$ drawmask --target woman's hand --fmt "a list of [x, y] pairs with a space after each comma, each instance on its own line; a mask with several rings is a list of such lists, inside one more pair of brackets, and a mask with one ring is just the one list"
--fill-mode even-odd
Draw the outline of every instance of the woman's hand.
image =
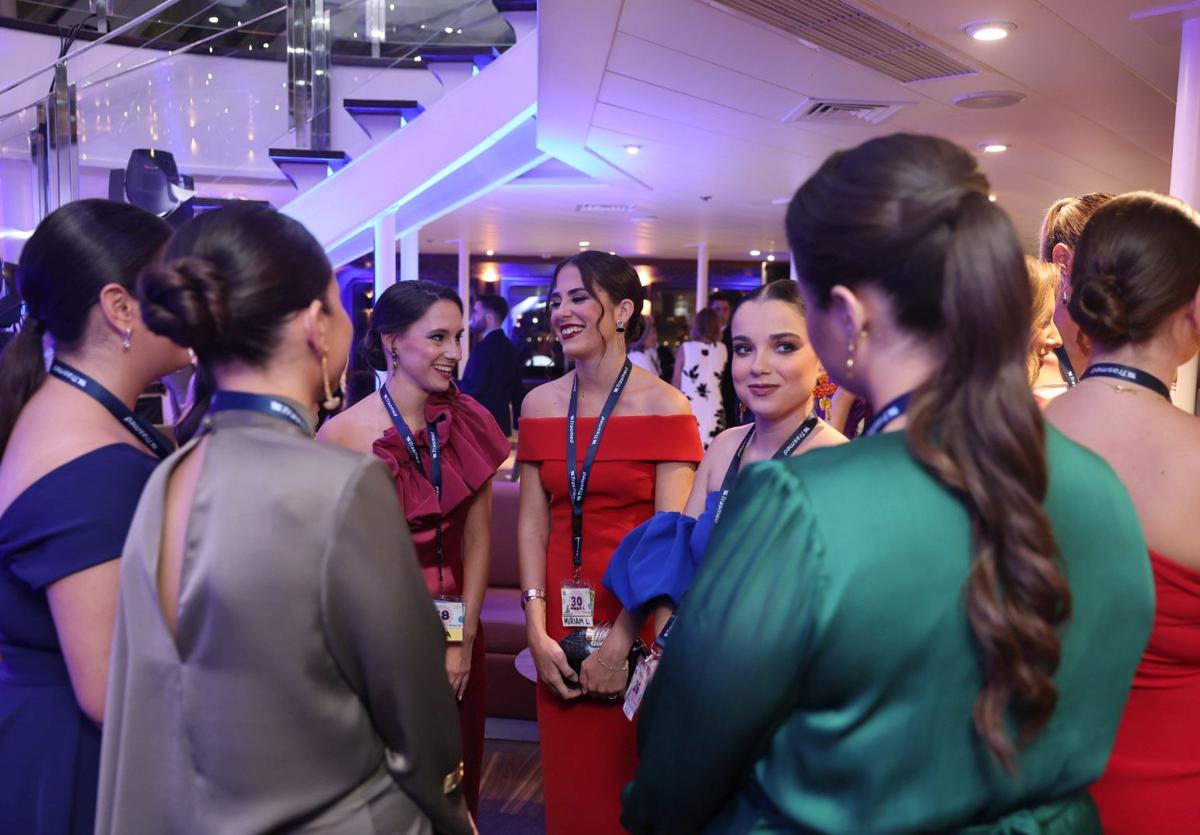
[[446, 661], [446, 670], [452, 688], [457, 698], [460, 702], [464, 699], [470, 672], [471, 656], [471, 648], [463, 643], [455, 643], [447, 646]]
[[611, 631], [601, 647], [584, 661], [581, 667], [580, 681], [585, 695], [616, 700], [625, 692], [628, 682], [628, 656], [630, 645], [621, 636]]
[[566, 681], [576, 682], [578, 677], [569, 664], [561, 646], [544, 632], [529, 636], [530, 649], [541, 680], [553, 691], [565, 700], [575, 699], [582, 695], [580, 690], [567, 686]]

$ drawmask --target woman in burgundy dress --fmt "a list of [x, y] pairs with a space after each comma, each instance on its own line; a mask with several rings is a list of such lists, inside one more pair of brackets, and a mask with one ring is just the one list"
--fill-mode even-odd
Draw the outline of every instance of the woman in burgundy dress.
[[1062, 432], [1096, 452], [1112, 466], [1133, 499], [1149, 549], [1156, 590], [1156, 613], [1150, 640], [1137, 671], [1107, 770], [1092, 790], [1107, 835], [1194, 835], [1200, 828], [1200, 612], [1200, 545], [1195, 537], [1194, 512], [1200, 504], [1200, 422], [1189, 412], [1173, 407], [1169, 387], [1178, 366], [1195, 357], [1200, 346], [1200, 271], [1195, 260], [1200, 249], [1200, 215], [1179, 201], [1144, 191], [1116, 197], [1095, 212], [1078, 240], [1071, 277], [1070, 313], [1092, 346], [1089, 365], [1076, 386], [1051, 402], [1045, 414]]
[[[552, 835], [604, 835], [623, 831], [619, 823], [621, 791], [636, 773], [636, 725], [626, 719], [620, 703], [629, 675], [627, 655], [637, 637], [652, 641], [652, 628], [627, 611], [600, 582], [622, 537], [657, 511], [681, 511], [690, 490], [696, 464], [703, 455], [697, 424], [687, 400], [677, 389], [627, 361], [627, 342], [641, 335], [644, 292], [633, 268], [622, 258], [587, 250], [560, 263], [552, 280], [549, 305], [552, 330], [575, 370], [534, 390], [524, 401], [518, 448], [521, 486], [518, 543], [529, 643], [540, 677], [537, 698], [547, 830]], [[559, 643], [573, 628], [613, 625], [602, 645], [574, 672]], [[576, 424], [573, 445], [569, 425]]]
[[485, 644], [479, 619], [490, 568], [491, 480], [510, 452], [509, 442], [487, 410], [455, 387], [453, 380], [461, 354], [463, 305], [454, 291], [429, 282], [411, 281], [394, 284], [376, 300], [370, 328], [359, 349], [365, 363], [389, 375], [378, 396], [366, 398], [325, 424], [318, 439], [379, 456], [390, 466], [429, 590], [447, 631], [446, 672], [458, 697], [465, 769], [464, 785], [470, 811], [477, 815], [486, 713]]

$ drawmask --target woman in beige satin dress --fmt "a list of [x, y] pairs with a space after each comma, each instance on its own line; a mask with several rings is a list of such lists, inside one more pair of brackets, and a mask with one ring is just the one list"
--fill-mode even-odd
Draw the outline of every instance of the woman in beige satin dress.
[[327, 835], [473, 831], [459, 784], [462, 766], [455, 704], [444, 671], [444, 636], [427, 594], [389, 473], [381, 461], [312, 441], [315, 409], [345, 365], [351, 329], [329, 264], [317, 242], [297, 222], [265, 208], [238, 206], [203, 215], [183, 225], [168, 248], [164, 266], [146, 271], [138, 285], [148, 328], [194, 350], [218, 385], [198, 436], [160, 466], [145, 489], [126, 544], [102, 749], [97, 834], [318, 832]]

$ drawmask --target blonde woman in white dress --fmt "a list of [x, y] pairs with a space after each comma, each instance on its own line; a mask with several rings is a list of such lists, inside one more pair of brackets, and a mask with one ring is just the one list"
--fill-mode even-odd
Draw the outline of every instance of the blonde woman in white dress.
[[726, 428], [720, 387], [721, 377], [728, 361], [728, 351], [721, 339], [720, 321], [716, 312], [707, 308], [698, 312], [692, 326], [690, 338], [681, 345], [676, 354], [673, 384], [686, 395], [699, 425], [700, 436], [705, 448]]

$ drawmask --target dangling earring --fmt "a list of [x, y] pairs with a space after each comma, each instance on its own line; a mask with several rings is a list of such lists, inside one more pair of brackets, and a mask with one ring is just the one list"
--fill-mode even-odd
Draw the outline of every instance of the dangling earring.
[[618, 320], [616, 324], [616, 331], [619, 333], [625, 333], [625, 326], [623, 320]]
[[324, 387], [325, 399], [321, 405], [322, 409], [328, 413], [334, 412], [341, 406], [341, 397], [335, 396], [332, 390], [328, 372], [328, 347], [325, 338], [325, 330], [323, 322], [321, 326], [322, 349], [321, 358], [322, 380]]
[[853, 378], [854, 375], [855, 363], [856, 342], [852, 339], [848, 344], [847, 350], [848, 356], [845, 363], [846, 373], [848, 378]]
[[393, 348], [390, 355], [391, 357], [391, 368], [394, 372], [398, 367], [398, 356], [394, 348]]
[[128, 352], [131, 346], [132, 328], [127, 328], [123, 334], [122, 345], [124, 351]]

